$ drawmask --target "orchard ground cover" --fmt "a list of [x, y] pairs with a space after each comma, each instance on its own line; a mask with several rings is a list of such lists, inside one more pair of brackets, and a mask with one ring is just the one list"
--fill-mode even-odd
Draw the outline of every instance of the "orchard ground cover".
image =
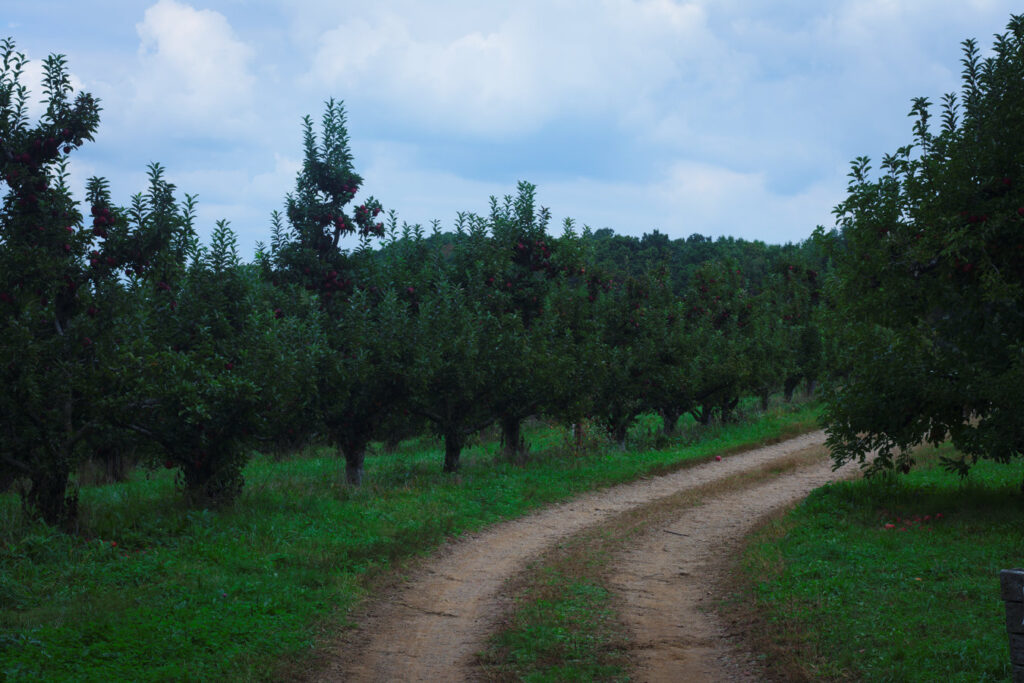
[[61, 534], [44, 525], [24, 525], [15, 495], [0, 495], [0, 669], [8, 679], [266, 680], [297, 675], [315, 665], [317, 648], [343, 627], [353, 606], [396, 568], [450, 537], [578, 493], [706, 459], [718, 453], [777, 440], [815, 427], [817, 407], [808, 405], [772, 411], [738, 424], [709, 429], [685, 424], [675, 445], [658, 451], [645, 446], [643, 430], [633, 432], [634, 448], [574, 456], [564, 430], [538, 425], [526, 432], [536, 454], [524, 468], [503, 464], [497, 442], [485, 440], [467, 450], [463, 471], [455, 478], [439, 472], [440, 445], [431, 440], [408, 442], [392, 454], [377, 453], [360, 490], [338, 484], [338, 460], [314, 449], [286, 460], [258, 456], [244, 469], [247, 485], [234, 504], [217, 512], [188, 509], [176, 494], [171, 472], [137, 470], [127, 484], [82, 487], [78, 535]]
[[791, 512], [765, 525], [750, 541], [742, 561], [744, 590], [725, 609], [747, 620], [753, 611], [760, 616], [754, 636], [781, 678], [792, 679], [935, 681], [1003, 681], [1011, 676], [1003, 605], [999, 598], [999, 570], [1019, 566], [1024, 552], [1023, 501], [1019, 492], [1020, 467], [979, 462], [964, 481], [940, 468], [941, 459], [959, 456], [950, 445], [921, 448], [913, 454], [919, 466], [908, 475], [870, 478], [820, 488]]

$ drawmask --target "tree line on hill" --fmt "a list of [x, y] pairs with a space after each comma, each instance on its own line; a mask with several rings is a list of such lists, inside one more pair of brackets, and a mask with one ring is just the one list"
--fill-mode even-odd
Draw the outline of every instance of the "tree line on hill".
[[[203, 506], [229, 503], [243, 487], [243, 468], [254, 449], [288, 453], [316, 439], [333, 446], [344, 460], [346, 482], [360, 484], [368, 443], [429, 430], [444, 440], [444, 471], [455, 472], [466, 440], [489, 424], [500, 426], [505, 456], [520, 463], [526, 456], [520, 429], [525, 418], [542, 414], [571, 425], [590, 419], [620, 445], [639, 414], [658, 413], [669, 433], [686, 412], [702, 423], [729, 418], [742, 395], [791, 394], [800, 383], [827, 379], [825, 423], [837, 463], [880, 451], [870, 468], [908, 470], [916, 443], [952, 439], [964, 455], [947, 466], [963, 474], [980, 457], [1009, 461], [1024, 451], [1024, 420], [1018, 410], [1022, 380], [1021, 242], [1024, 211], [1019, 185], [1024, 157], [1022, 19], [1014, 17], [991, 58], [981, 60], [973, 41], [965, 41], [963, 97], [946, 96], [941, 133], [930, 133], [928, 100], [915, 100], [915, 143], [884, 159], [882, 179], [869, 180], [867, 159], [855, 161], [848, 197], [836, 210], [837, 227], [797, 246], [693, 236], [679, 241], [655, 231], [638, 239], [564, 223], [555, 235], [533, 185], [521, 181], [514, 195], [492, 199], [488, 216], [460, 212], [451, 231], [401, 223], [372, 196], [351, 207], [364, 182], [354, 169], [342, 104], [327, 101], [318, 136], [311, 118], [304, 118], [304, 160], [295, 185], [251, 263], [239, 258], [235, 233], [219, 220], [207, 245], [196, 238], [194, 195], [179, 198], [158, 164], [149, 165], [149, 185], [126, 206], [114, 205], [106, 180], [90, 178], [82, 211], [68, 189], [67, 158], [98, 130], [100, 106], [89, 93], [73, 94], [63, 56], [50, 56], [43, 66], [47, 110], [34, 125], [27, 120], [22, 56], [9, 38], [0, 47], [0, 180], [6, 186], [0, 220], [0, 489], [16, 482], [26, 514], [68, 527], [78, 510], [72, 474], [89, 458], [116, 458], [130, 449], [150, 465], [173, 469], [188, 501]], [[360, 246], [344, 249], [342, 239], [354, 235]]]

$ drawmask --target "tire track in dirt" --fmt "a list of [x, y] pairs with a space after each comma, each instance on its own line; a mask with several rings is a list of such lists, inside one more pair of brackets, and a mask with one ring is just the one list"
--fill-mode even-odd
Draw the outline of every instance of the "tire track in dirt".
[[313, 681], [460, 681], [474, 678], [473, 656], [481, 649], [503, 610], [501, 594], [507, 580], [556, 542], [627, 511], [679, 493], [757, 469], [824, 442], [824, 434], [819, 431], [778, 443], [663, 475], [592, 492], [513, 521], [498, 524], [481, 532], [466, 535], [442, 547], [403, 585], [369, 604], [365, 611], [356, 618], [359, 625], [326, 657], [326, 664]]
[[742, 636], [711, 609], [716, 601], [728, 593], [729, 571], [744, 539], [763, 518], [801, 500], [815, 488], [858, 472], [857, 466], [847, 466], [834, 473], [830, 461], [822, 461], [753, 485], [707, 497], [666, 520], [661, 520], [626, 543], [609, 564], [606, 586], [613, 592], [619, 616], [633, 636], [631, 658], [635, 663], [635, 680], [656, 682], [765, 681], [765, 674], [755, 658], [741, 647]]

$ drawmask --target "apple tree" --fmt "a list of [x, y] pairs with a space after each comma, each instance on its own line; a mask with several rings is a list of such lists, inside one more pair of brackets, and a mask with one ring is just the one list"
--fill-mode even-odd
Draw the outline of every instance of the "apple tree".
[[592, 265], [590, 258], [590, 230], [586, 225], [578, 235], [570, 218], [566, 220], [562, 235], [556, 239], [560, 276], [551, 282], [545, 307], [536, 325], [543, 327], [550, 350], [549, 359], [554, 363], [553, 380], [547, 387], [549, 393], [545, 408], [548, 414], [572, 426], [578, 450], [582, 447], [584, 420], [593, 416], [597, 408], [596, 394], [607, 366], [605, 348], [602, 343], [602, 325], [597, 313], [597, 299], [611, 289], [613, 282], [610, 275]]
[[627, 432], [639, 414], [648, 408], [653, 375], [658, 371], [659, 362], [662, 358], [657, 347], [660, 327], [663, 321], [657, 306], [650, 307], [652, 290], [667, 289], [666, 283], [657, 281], [649, 273], [639, 276], [612, 278], [608, 284], [598, 290], [595, 296], [595, 313], [599, 322], [599, 339], [600, 369], [595, 383], [594, 406], [594, 418], [620, 447], [624, 448]]
[[[867, 157], [853, 161], [847, 198], [835, 208], [836, 229], [816, 232], [836, 267], [827, 284], [828, 330], [840, 352], [832, 361], [824, 422], [836, 464], [856, 459], [871, 472], [895, 468], [906, 471], [913, 463], [910, 451], [917, 444], [951, 439], [962, 455], [945, 461], [948, 468], [964, 476], [979, 458], [1008, 462], [1024, 452], [1024, 294], [1024, 16], [1012, 16], [1005, 33], [996, 37], [992, 55], [983, 59], [974, 40], [963, 41], [962, 92], [944, 95], [939, 132], [932, 131], [930, 102], [924, 97], [913, 100], [913, 142], [882, 159], [882, 175], [872, 178]], [[867, 455], [879, 453], [868, 465]]]
[[[310, 118], [303, 118], [304, 162], [296, 181], [296, 190], [287, 196], [287, 228], [275, 213], [271, 250], [267, 263], [272, 281], [280, 286], [300, 286], [319, 298], [327, 350], [315, 371], [319, 380], [317, 413], [331, 442], [342, 452], [346, 462], [346, 481], [354, 486], [361, 483], [367, 444], [404, 395], [401, 367], [402, 336], [389, 326], [401, 321], [399, 293], [386, 294], [369, 249], [369, 239], [385, 234], [379, 201], [369, 197], [348, 214], [345, 208], [357, 195], [363, 180], [354, 170], [343, 105], [332, 100], [326, 103], [319, 142]], [[360, 248], [352, 250], [341, 239], [352, 235], [360, 239]]]
[[[316, 388], [308, 368], [315, 366], [322, 346], [316, 318], [286, 315], [279, 309], [273, 309], [258, 268], [240, 263], [234, 234], [225, 221], [219, 221], [207, 249], [192, 240], [187, 263], [174, 275], [168, 273], [155, 283], [152, 277], [137, 283], [137, 322], [144, 331], [123, 371], [132, 381], [133, 409], [123, 422], [124, 426], [160, 444], [163, 466], [179, 471], [179, 481], [190, 504], [201, 507], [229, 504], [243, 488], [242, 470], [257, 440], [281, 432], [275, 422], [304, 407], [299, 401]], [[191, 220], [186, 212], [183, 222], [191, 234]], [[152, 215], [146, 209], [138, 215]]]
[[644, 406], [662, 416], [664, 436], [673, 436], [680, 416], [694, 408], [696, 386], [693, 380], [692, 365], [698, 353], [697, 344], [698, 338], [692, 334], [687, 322], [685, 302], [674, 294], [665, 272], [654, 284], [645, 316], [646, 344], [649, 356], [650, 370], [644, 380]]
[[504, 454], [509, 461], [522, 463], [526, 456], [526, 446], [521, 435], [521, 425], [524, 419], [544, 411], [550, 402], [560, 363], [553, 344], [553, 335], [561, 332], [542, 323], [551, 320], [543, 316], [553, 280], [562, 277], [563, 255], [559, 253], [559, 242], [546, 235], [550, 212], [545, 208], [536, 208], [536, 187], [524, 181], [519, 183], [517, 196], [506, 195], [502, 204], [492, 195], [490, 215], [486, 219], [470, 214], [460, 214], [457, 219], [451, 276], [465, 288], [469, 296], [481, 302], [506, 328], [503, 334], [505, 347], [490, 370], [497, 382], [494, 407], [501, 428]]
[[[116, 371], [136, 331], [130, 322], [125, 282], [152, 269], [175, 238], [176, 225], [156, 220], [131, 224], [125, 211], [110, 204], [106, 181], [95, 177], [88, 182], [89, 218], [82, 215], [70, 193], [66, 168], [67, 155], [93, 137], [99, 123], [100, 102], [88, 93], [73, 94], [63, 55], [52, 55], [44, 61], [45, 112], [39, 122], [30, 126], [26, 113], [28, 90], [20, 81], [26, 59], [8, 38], [0, 46], [0, 178], [5, 187], [0, 215], [0, 380], [5, 388], [0, 397], [0, 478], [27, 481], [22, 497], [26, 512], [51, 524], [73, 525], [77, 510], [77, 496], [68, 490], [69, 477], [99, 431], [109, 431], [112, 416], [125, 412], [124, 396], [110, 389], [120, 381]], [[150, 176], [159, 175], [154, 165]]]
[[[491, 269], [479, 260], [491, 257], [486, 223], [474, 215], [460, 214], [455, 240], [462, 242], [458, 246], [442, 234], [437, 220], [428, 239], [419, 225], [403, 227], [401, 239], [387, 244], [385, 251], [387, 287], [400, 295], [406, 314], [404, 328], [399, 334], [406, 349], [400, 364], [408, 393], [402, 409], [429, 423], [431, 429], [445, 443], [444, 472], [456, 472], [460, 467], [461, 452], [469, 437], [495, 421], [499, 378], [504, 355], [514, 348], [523, 328], [516, 314], [500, 312], [502, 308], [481, 291], [488, 288], [486, 283], [474, 282]], [[473, 265], [467, 268], [467, 256]]]
[[737, 405], [742, 393], [750, 388], [752, 368], [751, 347], [752, 317], [756, 315], [755, 302], [749, 295], [742, 273], [735, 263], [726, 261], [707, 261], [698, 266], [690, 279], [684, 299], [687, 323], [695, 350], [691, 361], [689, 374], [693, 389], [691, 413], [700, 424], [708, 424], [716, 412], [725, 420]]

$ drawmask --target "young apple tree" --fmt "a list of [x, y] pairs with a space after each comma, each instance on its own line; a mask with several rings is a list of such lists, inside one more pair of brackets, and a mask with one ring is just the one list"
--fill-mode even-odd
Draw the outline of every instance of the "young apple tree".
[[[275, 213], [275, 227], [268, 264], [272, 280], [281, 286], [298, 285], [315, 294], [319, 299], [327, 349], [316, 371], [319, 380], [317, 411], [331, 442], [341, 450], [346, 462], [346, 481], [353, 486], [361, 484], [366, 446], [405, 393], [398, 358], [403, 340], [398, 332], [387, 327], [396, 321], [397, 295], [385, 296], [376, 276], [368, 245], [370, 238], [384, 235], [384, 223], [377, 219], [382, 210], [379, 202], [370, 196], [348, 215], [344, 207], [354, 199], [363, 181], [354, 171], [343, 104], [328, 100], [322, 120], [322, 136], [318, 142], [308, 115], [303, 122], [305, 158], [293, 193], [287, 196], [287, 230]], [[353, 234], [360, 239], [361, 248], [352, 252], [341, 240]]]
[[508, 336], [515, 327], [485, 309], [480, 303], [469, 297], [463, 289], [443, 278], [424, 288], [417, 301], [417, 309], [409, 324], [408, 338], [415, 353], [408, 380], [410, 409], [428, 420], [445, 443], [444, 472], [456, 472], [460, 467], [460, 455], [467, 438], [493, 422], [497, 416], [495, 406], [498, 389], [494, 372], [500, 357], [509, 346]]
[[517, 196], [506, 195], [501, 205], [492, 195], [490, 217], [482, 219], [472, 214], [460, 214], [457, 221], [451, 276], [504, 325], [505, 352], [496, 357], [492, 372], [496, 382], [495, 409], [502, 432], [503, 454], [509, 462], [523, 463], [528, 454], [520, 431], [523, 420], [544, 410], [550, 404], [559, 364], [551, 336], [562, 332], [541, 324], [552, 282], [561, 276], [557, 242], [546, 235], [550, 214], [546, 208], [536, 209], [536, 186], [520, 181]]
[[136, 380], [132, 393], [137, 400], [125, 426], [156, 441], [161, 446], [163, 466], [179, 470], [179, 481], [190, 504], [201, 507], [229, 504], [243, 488], [242, 470], [258, 438], [281, 431], [270, 421], [283, 418], [278, 401], [293, 403], [314, 387], [309, 371], [316, 363], [321, 347], [318, 326], [271, 309], [257, 268], [242, 265], [237, 255], [235, 235], [223, 220], [218, 223], [208, 247], [191, 248], [191, 260], [178, 276], [156, 282], [146, 281], [139, 289], [138, 316], [140, 326], [145, 332], [125, 373]]
[[693, 341], [695, 352], [691, 360], [689, 374], [693, 388], [693, 395], [691, 413], [699, 423], [707, 425], [716, 412], [725, 420], [736, 406], [742, 393], [750, 388], [751, 366], [750, 344], [752, 337], [751, 317], [756, 315], [755, 303], [749, 296], [742, 273], [732, 261], [709, 261], [700, 265], [691, 277], [685, 297], [687, 326]]
[[648, 273], [638, 277], [629, 277], [612, 281], [606, 289], [596, 290], [595, 310], [599, 325], [598, 347], [602, 366], [595, 386], [594, 417], [605, 429], [607, 433], [621, 448], [625, 448], [626, 434], [638, 415], [650, 406], [653, 373], [658, 371], [661, 358], [658, 347], [661, 320], [657, 305], [651, 306], [652, 290], [657, 304], [657, 293], [665, 283], [658, 280], [653, 274]]

